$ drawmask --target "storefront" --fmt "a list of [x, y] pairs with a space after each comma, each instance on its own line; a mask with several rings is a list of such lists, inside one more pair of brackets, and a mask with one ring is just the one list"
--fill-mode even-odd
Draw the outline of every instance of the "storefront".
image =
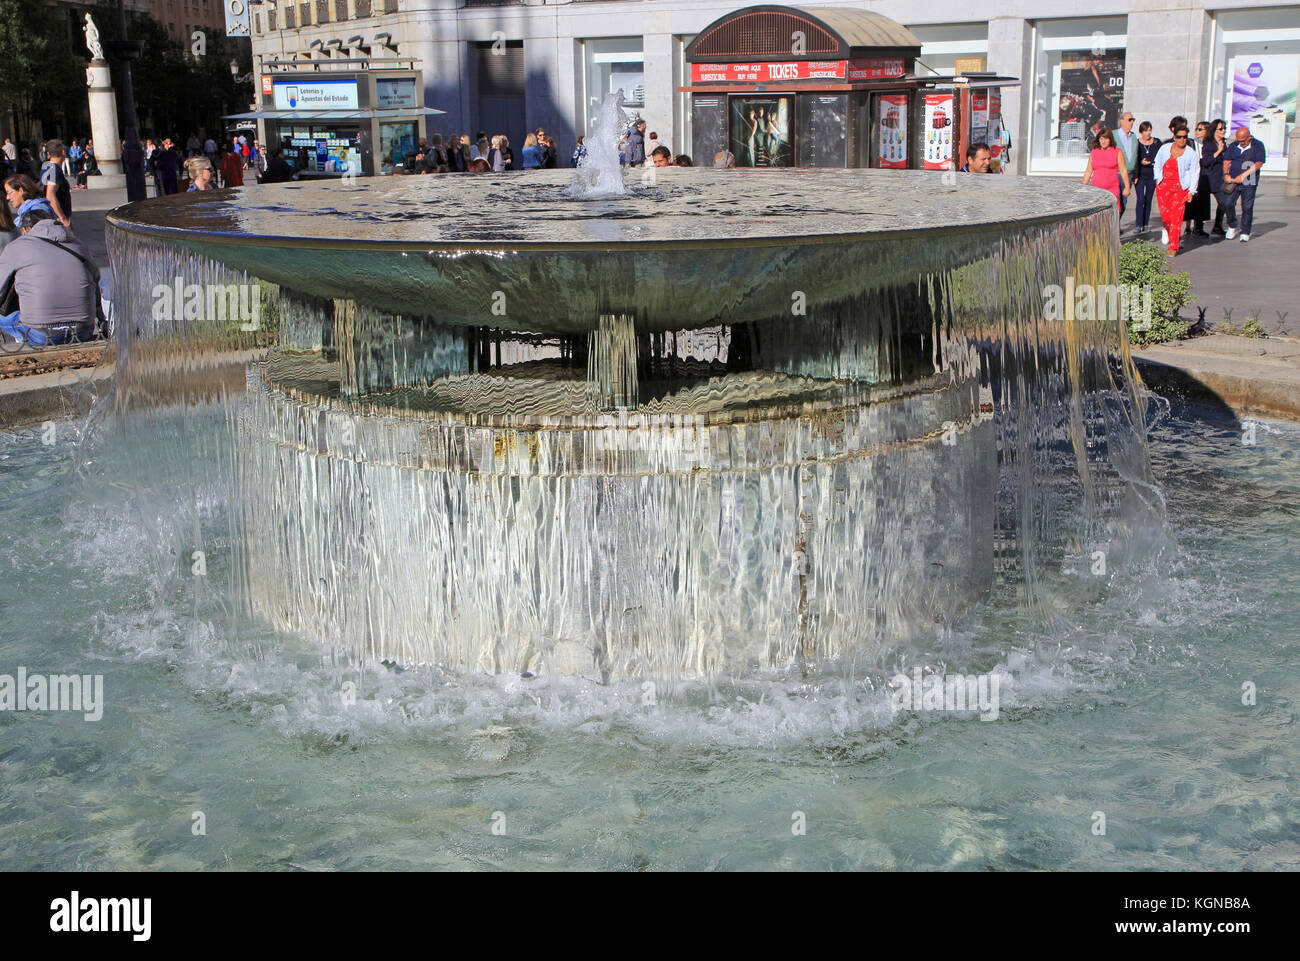
[[743, 9], [724, 16], [701, 31], [685, 50], [690, 71], [691, 127], [696, 163], [705, 164], [729, 153], [738, 167], [865, 167], [942, 170], [961, 165], [966, 143], [998, 141], [1000, 87], [1017, 81], [981, 73], [962, 78], [917, 75], [916, 64], [922, 42], [902, 25], [870, 11], [761, 6]]
[[268, 73], [261, 76], [261, 110], [233, 116], [232, 121], [258, 120], [260, 138], [272, 151], [278, 147], [303, 178], [321, 178], [392, 173], [426, 133], [426, 117], [444, 112], [423, 106], [423, 84], [418, 71], [366, 71], [355, 73]]
[[1029, 173], [1083, 173], [1088, 159], [1093, 135], [1102, 125], [1116, 130], [1123, 109], [1127, 49], [1126, 16], [1038, 21], [1034, 27], [1034, 89], [1026, 98], [1035, 105], [1030, 117]]
[[1290, 133], [1297, 120], [1297, 89], [1300, 85], [1300, 7], [1241, 10], [1227, 10], [1216, 13], [1213, 25], [1212, 59], [1207, 96], [1210, 118], [1223, 118], [1231, 131], [1244, 125], [1268, 150], [1262, 176], [1285, 176]]

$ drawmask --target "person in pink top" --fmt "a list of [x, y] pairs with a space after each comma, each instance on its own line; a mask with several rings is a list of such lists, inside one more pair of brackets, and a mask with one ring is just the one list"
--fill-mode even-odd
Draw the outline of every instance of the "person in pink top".
[[1128, 197], [1131, 192], [1131, 185], [1126, 164], [1109, 128], [1102, 126], [1097, 132], [1082, 182], [1110, 191], [1115, 196], [1117, 210], [1122, 187], [1123, 196]]

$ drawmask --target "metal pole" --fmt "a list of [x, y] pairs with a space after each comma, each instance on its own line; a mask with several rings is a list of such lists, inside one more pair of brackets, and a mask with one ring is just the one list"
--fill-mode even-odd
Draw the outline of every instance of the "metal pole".
[[131, 62], [140, 55], [140, 43], [129, 40], [124, 0], [117, 0], [119, 40], [108, 45], [122, 65], [122, 112], [124, 143], [122, 154], [123, 171], [126, 179], [128, 201], [133, 202], [146, 199], [144, 160], [139, 133], [139, 127], [134, 97]]

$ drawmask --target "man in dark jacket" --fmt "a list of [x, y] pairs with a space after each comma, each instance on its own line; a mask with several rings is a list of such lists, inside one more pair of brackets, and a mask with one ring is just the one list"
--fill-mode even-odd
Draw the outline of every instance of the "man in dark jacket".
[[19, 225], [22, 235], [8, 244], [0, 254], [0, 292], [11, 286], [19, 298], [19, 310], [0, 317], [0, 331], [19, 341], [25, 340], [37, 346], [61, 343], [71, 339], [93, 336], [99, 301], [99, 270], [90, 259], [88, 250], [44, 208], [33, 208], [24, 214]]
[[261, 179], [262, 184], [291, 182], [294, 174], [293, 169], [284, 158], [281, 150], [276, 150], [272, 154]]

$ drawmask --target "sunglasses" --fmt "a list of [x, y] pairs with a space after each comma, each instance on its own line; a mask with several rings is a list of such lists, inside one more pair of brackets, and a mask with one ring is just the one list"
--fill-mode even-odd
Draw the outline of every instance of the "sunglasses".
[[1175, 134], [1175, 139], [1188, 139], [1188, 134], [1184, 132], [1184, 133]]

